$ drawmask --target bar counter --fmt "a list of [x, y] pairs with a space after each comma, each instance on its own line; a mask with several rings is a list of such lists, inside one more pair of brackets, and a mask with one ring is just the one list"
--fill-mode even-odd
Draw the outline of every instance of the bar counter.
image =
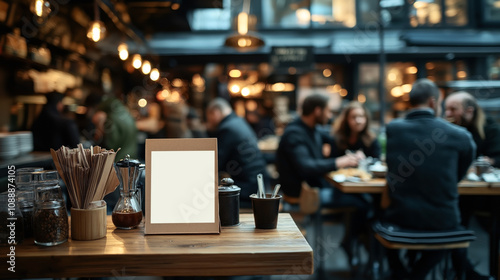
[[[127, 230], [116, 229], [108, 216], [106, 238], [90, 241], [76, 241], [71, 239], [60, 245], [52, 247], [46, 247], [35, 245], [32, 238], [15, 247], [16, 261], [15, 273], [8, 271], [0, 272], [0, 278], [40, 278], [85, 277], [146, 276], [213, 276], [313, 274], [313, 251], [297, 227], [289, 214], [283, 213], [279, 216], [278, 228], [273, 230], [263, 230], [255, 229], [252, 214], [240, 214], [240, 225], [231, 227], [222, 227], [221, 234], [191, 235], [144, 235], [143, 222], [137, 229]], [[3, 253], [8, 248], [2, 247]], [[2, 260], [7, 256], [3, 254]]]

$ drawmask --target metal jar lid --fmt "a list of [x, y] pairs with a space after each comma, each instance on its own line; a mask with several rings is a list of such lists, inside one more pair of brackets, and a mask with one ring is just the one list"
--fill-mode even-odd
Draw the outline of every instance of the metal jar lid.
[[125, 158], [123, 159], [122, 159], [116, 163], [116, 166], [121, 167], [137, 167], [141, 165], [139, 161], [140, 160], [134, 159], [130, 159], [130, 155], [127, 154]]
[[234, 184], [234, 180], [230, 178], [225, 178], [221, 179], [221, 184], [218, 188], [219, 193], [230, 194], [235, 193], [239, 193], [241, 189], [241, 188], [235, 185]]

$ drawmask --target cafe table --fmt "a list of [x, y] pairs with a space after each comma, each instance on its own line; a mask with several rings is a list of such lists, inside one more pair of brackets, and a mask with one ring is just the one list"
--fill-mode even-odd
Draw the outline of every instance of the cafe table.
[[[89, 241], [76, 241], [71, 239], [60, 245], [49, 247], [34, 245], [31, 238], [15, 247], [15, 273], [6, 270], [0, 274], [0, 278], [38, 278], [91, 277], [144, 276], [220, 276], [253, 275], [290, 275], [295, 274], [304, 275], [313, 273], [313, 251], [288, 213], [280, 213], [277, 228], [269, 230], [255, 229], [252, 214], [241, 214], [239, 226], [221, 227], [221, 234], [173, 235], [144, 235], [144, 224], [133, 230], [122, 230], [114, 228], [109, 215], [107, 222], [107, 236], [101, 239]], [[6, 247], [2, 249], [2, 259], [5, 259], [4, 251]]]
[[[382, 194], [386, 188], [386, 178], [373, 178], [366, 181], [352, 182], [347, 180], [341, 181], [336, 181], [332, 175], [328, 174], [325, 177], [330, 184], [345, 193], [359, 193]], [[500, 182], [469, 181], [467, 180], [461, 180], [458, 185], [458, 191], [459, 195], [473, 195], [500, 196]], [[499, 222], [499, 213], [492, 213], [492, 220], [489, 232], [489, 261], [490, 275], [497, 275], [497, 279], [500, 277], [499, 268], [499, 247], [500, 247], [498, 238], [497, 225]]]

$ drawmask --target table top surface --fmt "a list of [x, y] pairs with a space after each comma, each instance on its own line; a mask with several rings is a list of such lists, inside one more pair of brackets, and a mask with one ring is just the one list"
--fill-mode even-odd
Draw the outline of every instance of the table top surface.
[[[326, 178], [329, 182], [342, 191], [346, 193], [382, 193], [386, 186], [386, 178], [373, 178], [367, 181], [355, 182], [345, 181], [341, 182], [335, 181], [332, 175], [327, 175]], [[500, 183], [496, 182], [492, 183], [481, 181], [475, 181], [461, 180], [458, 185], [458, 190], [459, 194], [464, 195], [500, 195]]]
[[216, 276], [249, 275], [313, 274], [313, 251], [291, 218], [289, 214], [283, 213], [279, 215], [277, 229], [269, 230], [254, 229], [253, 214], [240, 214], [240, 225], [231, 227], [222, 227], [220, 234], [192, 235], [144, 235], [143, 223], [138, 228], [130, 230], [116, 229], [108, 215], [106, 238], [89, 241], [76, 241], [70, 239], [61, 245], [50, 247], [34, 245], [32, 239], [25, 240], [24, 243], [15, 247], [16, 261], [16, 273], [1, 273], [0, 278], [36, 278], [126, 276]]

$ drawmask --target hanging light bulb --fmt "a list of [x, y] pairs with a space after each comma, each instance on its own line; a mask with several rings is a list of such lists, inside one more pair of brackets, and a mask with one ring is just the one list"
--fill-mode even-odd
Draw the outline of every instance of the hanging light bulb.
[[237, 21], [237, 29], [239, 34], [244, 35], [248, 33], [249, 17], [248, 13], [244, 12], [242, 12], [238, 14]]
[[128, 51], [127, 46], [125, 43], [121, 43], [118, 47], [119, 56], [121, 60], [125, 60], [127, 59], [129, 55]]
[[258, 48], [264, 45], [264, 41], [255, 34], [249, 31], [250, 17], [250, 0], [243, 0], [243, 11], [238, 14], [237, 19], [237, 33], [233, 34], [226, 38], [224, 45], [230, 47], [236, 48], [240, 50], [249, 50]]
[[90, 26], [89, 30], [87, 34], [87, 37], [95, 42], [97, 42], [102, 39], [105, 35], [105, 30], [106, 30], [103, 23], [100, 21], [93, 21]]
[[137, 54], [136, 53], [133, 57], [132, 66], [136, 69], [137, 69], [141, 68], [142, 62], [142, 60], [141, 55]]
[[148, 74], [151, 72], [151, 65], [149, 61], [145, 60], [142, 65], [142, 70], [143, 74], [147, 75]]
[[158, 69], [157, 68], [153, 68], [151, 71], [150, 75], [150, 79], [154, 81], [157, 81], [159, 78], [160, 74]]
[[46, 0], [35, 0], [31, 2], [30, 10], [36, 15], [37, 19], [39, 22], [43, 22], [47, 17], [50, 14], [51, 10], [50, 2]]
[[100, 21], [99, 16], [99, 12], [98, 8], [97, 1], [94, 1], [94, 9], [95, 19], [94, 21], [90, 23], [90, 26], [87, 35], [87, 37], [95, 42], [97, 42], [103, 38], [104, 38], [106, 30], [104, 23]]

